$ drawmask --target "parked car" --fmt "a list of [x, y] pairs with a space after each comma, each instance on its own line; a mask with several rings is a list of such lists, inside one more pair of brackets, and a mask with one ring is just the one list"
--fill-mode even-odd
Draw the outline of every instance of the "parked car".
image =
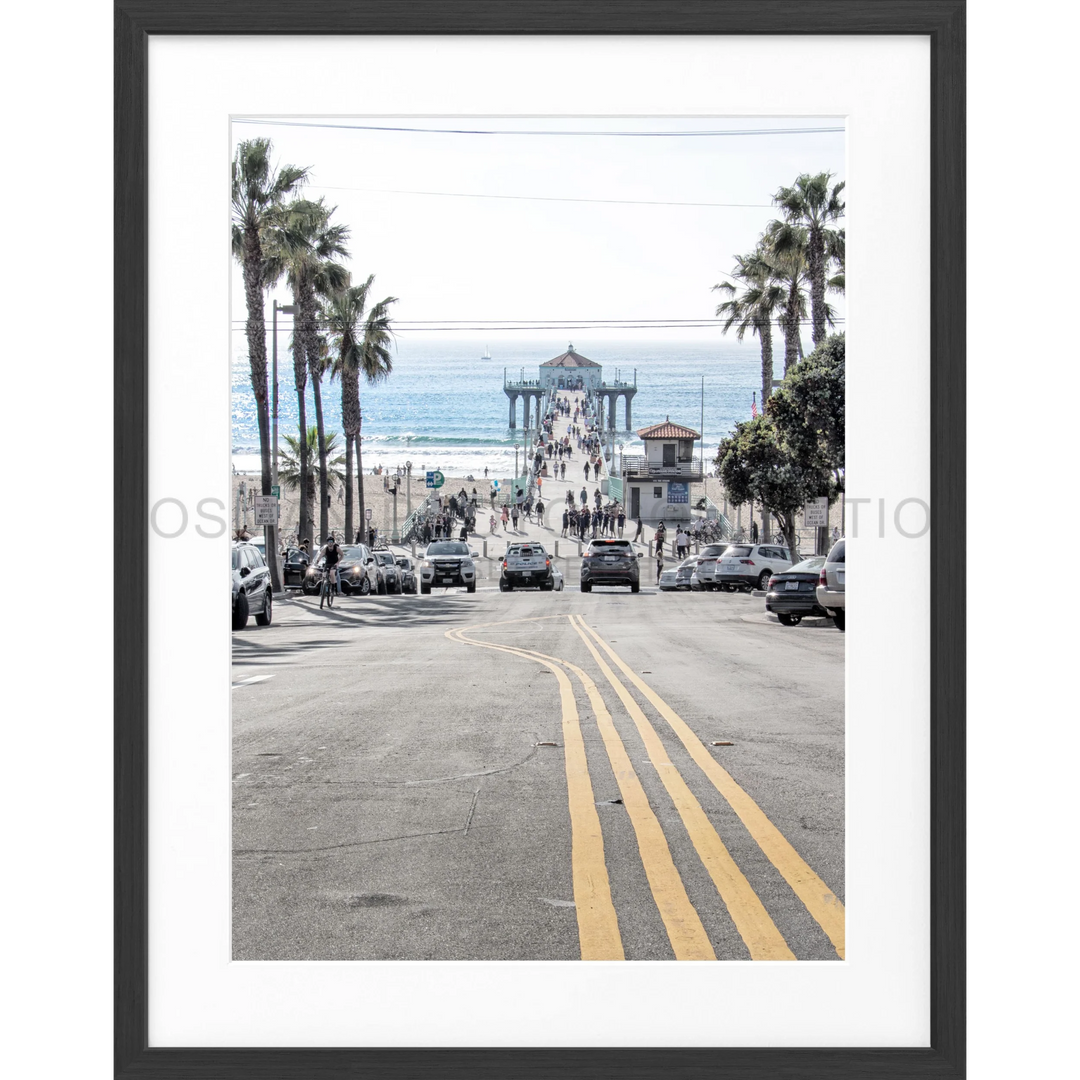
[[658, 583], [658, 589], [661, 591], [676, 591], [678, 587], [677, 582], [677, 567], [663, 570]]
[[565, 583], [565, 579], [560, 569], [553, 562], [551, 567], [553, 579], [553, 587], [554, 591], [563, 591]]
[[387, 550], [374, 551], [373, 564], [376, 579], [375, 583], [377, 592], [381, 595], [393, 594], [402, 592], [402, 581], [401, 570], [397, 564], [393, 553]]
[[639, 593], [640, 577], [639, 559], [643, 556], [633, 546], [629, 540], [609, 539], [593, 539], [582, 556], [580, 586], [582, 592], [590, 592], [594, 585], [603, 586], [607, 585], [628, 586], [632, 593]]
[[479, 557], [478, 553], [470, 550], [464, 541], [440, 540], [428, 545], [420, 570], [420, 593], [429, 594], [433, 585], [441, 587], [465, 587], [470, 594], [476, 591], [476, 572], [473, 560]]
[[699, 554], [696, 558], [696, 571], [698, 578], [698, 587], [708, 591], [716, 588], [716, 569], [717, 561], [726, 549], [727, 544], [708, 544]]
[[397, 556], [395, 560], [399, 568], [401, 576], [401, 591], [404, 593], [416, 594], [418, 586], [415, 570], [411, 559], [407, 556]]
[[534, 587], [544, 591], [554, 591], [554, 576], [552, 572], [552, 560], [543, 545], [536, 543], [510, 543], [501, 562], [499, 586], [500, 591], [511, 591], [516, 588]]
[[296, 547], [289, 547], [282, 563], [282, 584], [285, 589], [301, 589], [311, 563], [311, 556], [307, 551]]
[[825, 556], [813, 556], [772, 577], [769, 582], [766, 598], [766, 610], [776, 614], [780, 624], [787, 626], [797, 626], [804, 616], [825, 616], [827, 612], [818, 604], [816, 592], [820, 569], [825, 562]]
[[232, 546], [232, 630], [241, 630], [246, 626], [251, 612], [256, 612], [256, 623], [261, 626], [271, 625], [273, 596], [269, 569], [256, 547], [246, 542], [235, 542]]
[[342, 545], [342, 558], [338, 568], [340, 590], [343, 595], [367, 595], [376, 589], [378, 584], [377, 573], [371, 550], [364, 543], [354, 545]]
[[845, 539], [840, 539], [831, 548], [820, 571], [816, 594], [818, 604], [832, 617], [838, 630], [845, 631]]
[[692, 577], [696, 570], [697, 566], [697, 557], [692, 556], [683, 560], [683, 561], [676, 569], [676, 588], [690, 590], [692, 586]]
[[716, 564], [715, 582], [721, 589], [754, 588], [765, 590], [771, 577], [790, 568], [792, 563], [788, 548], [767, 544], [731, 544], [726, 547]]
[[[370, 549], [365, 545], [342, 545], [342, 557], [337, 566], [337, 571], [340, 593], [345, 596], [358, 595], [367, 595], [375, 590], [377, 581]], [[324, 559], [320, 558], [310, 565], [303, 579], [302, 589], [306, 595], [314, 595], [318, 593], [321, 586]]]

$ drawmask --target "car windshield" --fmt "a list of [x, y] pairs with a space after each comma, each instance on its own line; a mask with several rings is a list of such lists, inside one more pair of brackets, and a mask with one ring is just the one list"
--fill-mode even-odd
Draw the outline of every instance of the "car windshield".
[[725, 545], [709, 545], [702, 551], [701, 555], [707, 557], [716, 557], [721, 555], [725, 549]]
[[287, 552], [286, 561], [296, 561], [307, 558], [307, 553], [297, 548], [289, 548]]
[[845, 563], [845, 541], [841, 540], [836, 543], [827, 556], [827, 561], [831, 563]]
[[389, 552], [376, 552], [375, 555], [376, 560], [379, 565], [396, 565], [393, 555]]
[[465, 543], [448, 541], [449, 542], [440, 542], [431, 544], [427, 549], [427, 556], [450, 555], [468, 555], [469, 551], [468, 547]]
[[342, 547], [342, 561], [358, 561], [364, 558], [364, 547], [356, 545], [352, 545]]
[[751, 553], [751, 546], [729, 545], [723, 552], [724, 557], [733, 558], [747, 558]]
[[594, 550], [608, 550], [614, 552], [629, 553], [633, 550], [630, 541], [620, 540], [595, 540], [590, 543], [590, 547]]
[[404, 569], [410, 569], [411, 565], [410, 561], [408, 557], [400, 557], [396, 559], [397, 565]]
[[232, 551], [232, 570], [239, 570], [243, 564], [242, 562], [240, 549], [234, 547]]
[[790, 568], [786, 573], [794, 574], [799, 573], [809, 573], [818, 571], [825, 561], [825, 556], [817, 556], [805, 560]]

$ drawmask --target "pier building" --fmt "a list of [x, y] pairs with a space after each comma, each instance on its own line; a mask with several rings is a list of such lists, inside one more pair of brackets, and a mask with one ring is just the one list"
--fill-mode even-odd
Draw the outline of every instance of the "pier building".
[[667, 522], [689, 521], [691, 517], [690, 484], [703, 481], [702, 463], [694, 457], [694, 443], [702, 437], [698, 431], [671, 422], [669, 417], [663, 422], [639, 430], [637, 434], [644, 444], [645, 454], [623, 457], [621, 470], [622, 486], [629, 515], [632, 519], [640, 515], [646, 521], [653, 522], [663, 519]]

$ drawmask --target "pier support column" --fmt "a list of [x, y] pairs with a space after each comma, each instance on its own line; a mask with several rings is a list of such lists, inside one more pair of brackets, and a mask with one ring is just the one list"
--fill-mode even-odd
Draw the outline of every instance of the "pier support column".
[[608, 399], [609, 418], [608, 429], [613, 432], [616, 430], [616, 414], [617, 410], [618, 394], [611, 394]]
[[509, 395], [509, 426], [512, 430], [516, 428], [517, 406], [517, 395]]
[[631, 415], [631, 403], [633, 395], [629, 394], [624, 395], [625, 403], [625, 418], [626, 430], [632, 430]]

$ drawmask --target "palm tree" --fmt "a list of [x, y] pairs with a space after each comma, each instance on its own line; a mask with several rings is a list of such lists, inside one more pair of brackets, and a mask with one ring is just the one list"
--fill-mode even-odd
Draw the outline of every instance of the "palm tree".
[[[317, 482], [322, 479], [320, 469], [314, 466], [318, 441], [317, 428], [313, 425], [306, 429], [306, 438], [301, 439], [299, 435], [284, 435], [288, 448], [282, 452], [279, 468], [279, 476], [283, 484], [290, 490], [300, 489], [302, 499], [306, 493], [309, 506], [314, 503]], [[328, 491], [344, 484], [344, 476], [338, 467], [344, 460], [339, 456], [330, 461], [326, 476]], [[328, 453], [334, 453], [337, 448], [337, 432], [326, 432], [325, 443]], [[310, 531], [305, 531], [302, 516], [299, 531], [301, 539], [311, 539]]]
[[729, 276], [743, 285], [743, 292], [739, 295], [735, 284], [728, 282], [719, 283], [712, 288], [728, 296], [727, 300], [718, 305], [715, 315], [726, 320], [722, 330], [726, 334], [735, 326], [737, 338], [742, 341], [748, 329], [759, 337], [761, 350], [762, 408], [772, 391], [773, 366], [772, 321], [784, 298], [784, 291], [775, 279], [773, 270], [763, 255], [761, 243], [748, 255], [735, 257], [736, 267]]
[[[270, 160], [271, 142], [267, 138], [243, 141], [238, 145], [231, 171], [233, 228], [233, 252], [242, 266], [247, 310], [246, 326], [252, 387], [255, 400], [260, 441], [262, 494], [271, 495], [271, 466], [266, 337], [264, 310], [264, 290], [272, 280], [266, 267], [263, 247], [266, 231], [280, 216], [283, 199], [307, 178], [307, 169], [288, 165], [275, 170]], [[271, 582], [275, 593], [281, 589], [276, 558], [270, 558]], [[277, 551], [276, 528], [269, 527], [267, 542], [268, 553]]]
[[[347, 269], [332, 259], [349, 256], [345, 243], [349, 234], [349, 226], [329, 223], [336, 207], [327, 207], [321, 198], [317, 201], [298, 199], [289, 205], [286, 220], [274, 233], [275, 255], [280, 259], [292, 292], [296, 314], [293, 338], [294, 382], [297, 393], [300, 430], [306, 430], [306, 386], [309, 369], [313, 377], [313, 387], [318, 403], [316, 429], [318, 433], [316, 448], [320, 462], [319, 477], [326, 477], [327, 454], [321, 414], [321, 389], [314, 373], [319, 366], [310, 361], [320, 353], [317, 328], [318, 307], [317, 294], [327, 294], [343, 287], [348, 279]], [[300, 520], [307, 536], [314, 531], [313, 499], [309, 500], [306, 488], [302, 487], [300, 495]], [[327, 529], [327, 488], [320, 480], [321, 535], [325, 536]], [[301, 456], [307, 456], [308, 449], [305, 441], [300, 444]], [[306, 460], [302, 467], [307, 472]]]
[[778, 322], [785, 337], [784, 375], [802, 357], [801, 324], [806, 315], [806, 298], [805, 287], [808, 281], [807, 240], [806, 230], [783, 222], [770, 222], [764, 237], [763, 257], [772, 270], [775, 279], [784, 291], [779, 308]]
[[827, 285], [827, 267], [834, 261], [843, 262], [844, 233], [830, 226], [844, 216], [845, 204], [841, 196], [846, 184], [842, 181], [830, 187], [831, 173], [823, 172], [815, 175], [801, 174], [792, 186], [779, 188], [773, 199], [784, 215], [785, 222], [806, 231], [806, 259], [810, 285], [812, 340], [815, 348], [825, 339], [827, 322], [825, 296]]
[[342, 391], [342, 414], [345, 437], [346, 486], [345, 501], [345, 528], [347, 537], [353, 535], [353, 449], [356, 453], [359, 497], [359, 521], [364, 521], [363, 475], [360, 448], [360, 434], [362, 419], [360, 403], [359, 378], [362, 373], [370, 384], [388, 377], [392, 369], [392, 360], [388, 346], [392, 336], [387, 308], [397, 298], [389, 297], [374, 305], [364, 321], [364, 311], [375, 275], [371, 275], [363, 284], [345, 288], [331, 297], [325, 308], [325, 317], [332, 336], [332, 344], [336, 353], [332, 374], [340, 376]]

